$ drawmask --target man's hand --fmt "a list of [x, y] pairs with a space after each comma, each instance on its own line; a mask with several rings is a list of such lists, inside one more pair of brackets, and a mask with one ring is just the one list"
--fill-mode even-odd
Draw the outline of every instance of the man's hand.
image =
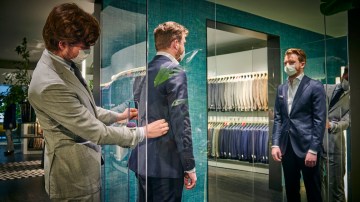
[[308, 152], [305, 159], [305, 166], [310, 167], [312, 167], [316, 166], [317, 160], [317, 154], [315, 154]]
[[185, 173], [184, 180], [184, 184], [185, 188], [189, 190], [190, 189], [194, 188], [196, 184], [197, 179], [196, 174], [196, 172], [192, 172], [188, 173]]
[[326, 128], [328, 129], [332, 128], [331, 127], [329, 120], [327, 120], [326, 124]]
[[149, 138], [155, 138], [164, 135], [168, 132], [169, 128], [168, 123], [163, 119], [152, 122], [146, 126], [148, 127], [145, 127], [146, 133], [146, 137]]
[[[124, 112], [120, 113], [119, 114], [117, 118], [117, 122], [122, 122], [127, 119], [131, 120], [133, 119], [137, 119], [138, 114], [138, 110], [135, 108], [126, 108]], [[130, 109], [130, 114], [129, 112]]]
[[272, 156], [275, 161], [281, 162], [282, 156], [282, 155], [281, 151], [279, 147], [273, 147], [272, 150]]

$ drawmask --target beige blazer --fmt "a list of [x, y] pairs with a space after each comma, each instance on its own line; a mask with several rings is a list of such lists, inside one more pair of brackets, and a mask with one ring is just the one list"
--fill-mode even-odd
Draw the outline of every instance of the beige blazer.
[[[332, 108], [328, 109], [328, 120], [333, 123], [333, 127], [325, 133], [323, 142], [325, 154], [333, 154], [345, 156], [345, 146], [346, 142], [345, 141], [344, 130], [347, 130], [350, 124], [350, 117], [349, 119], [350, 111], [350, 91], [345, 91], [336, 104]], [[328, 102], [329, 104], [334, 95], [337, 86], [341, 86], [341, 84], [331, 85], [324, 85], [325, 91], [326, 89]]]
[[[88, 195], [99, 191], [101, 182], [100, 176], [101, 170], [101, 155], [100, 148], [95, 144], [115, 144], [121, 146], [133, 146], [137, 144], [140, 136], [139, 129], [131, 130], [126, 127], [114, 127], [108, 126], [116, 121], [116, 117], [117, 113], [106, 110], [96, 106], [92, 95], [89, 90], [85, 88], [71, 71], [58, 61], [51, 58], [47, 50], [45, 50], [33, 73], [29, 89], [29, 100], [36, 113], [37, 117], [44, 132], [45, 146], [45, 156], [44, 160], [45, 172], [45, 188], [51, 199], [56, 198], [69, 198]], [[91, 140], [91, 147], [79, 143]]]

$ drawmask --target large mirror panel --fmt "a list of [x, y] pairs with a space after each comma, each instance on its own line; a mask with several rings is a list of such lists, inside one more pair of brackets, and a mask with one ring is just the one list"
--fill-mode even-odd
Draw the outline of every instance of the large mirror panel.
[[[260, 199], [265, 198], [272, 201], [287, 200], [292, 201], [299, 197], [303, 200], [346, 201], [351, 194], [347, 188], [349, 163], [349, 114], [348, 106], [349, 90], [341, 94], [337, 105], [330, 104], [335, 94], [335, 86], [347, 85], [346, 72], [344, 77], [344, 71], [348, 65], [347, 58], [347, 35], [346, 12], [342, 12], [332, 15], [324, 15], [320, 9], [320, 1], [308, 1], [306, 12], [302, 9], [305, 4], [286, 4], [275, 1], [270, 2], [260, 1], [261, 7], [250, 3], [216, 0], [216, 15], [217, 33], [208, 32], [208, 118], [209, 194], [209, 199], [215, 201], [226, 195], [230, 201], [240, 198], [246, 200]], [[241, 43], [236, 42], [233, 35], [225, 36], [225, 41], [220, 38], [223, 31], [218, 23], [266, 34], [267, 54], [268, 87], [267, 91], [269, 108], [266, 114], [268, 118], [269, 134], [268, 148], [269, 160], [265, 179], [260, 179], [258, 162], [253, 161], [249, 164], [251, 169], [239, 171], [234, 164], [233, 150], [233, 143], [238, 140], [232, 136], [236, 126], [236, 121], [241, 120], [241, 126], [246, 125], [240, 117], [247, 113], [255, 118], [263, 113], [252, 109], [248, 112], [244, 109], [238, 113], [235, 108], [229, 110], [227, 100], [222, 98], [214, 99], [225, 86], [232, 86], [224, 83], [236, 81], [236, 75], [230, 75], [228, 80], [225, 72], [229, 67], [228, 62], [237, 61], [232, 71], [241, 71], [248, 60], [252, 59], [249, 65], [256, 71], [256, 63], [262, 60], [256, 53], [256, 42], [251, 50], [252, 54], [244, 59], [240, 57], [221, 60], [224, 55], [233, 52], [232, 46], [240, 49], [249, 45], [245, 40]], [[304, 75], [315, 83], [322, 98], [320, 103], [312, 99], [313, 104], [305, 104], [304, 100], [299, 103], [299, 96], [295, 90], [289, 102], [289, 92], [285, 89], [284, 96], [288, 103], [283, 105], [288, 109], [293, 101], [296, 105], [293, 114], [287, 109], [289, 113], [276, 117], [277, 113], [285, 111], [276, 107], [276, 101], [280, 102], [278, 88], [282, 84], [287, 87], [292, 85], [286, 70], [289, 64], [286, 59], [287, 51], [292, 48], [301, 49], [306, 54], [306, 60], [297, 60], [296, 68], [304, 68]], [[289, 161], [282, 159], [282, 163], [275, 161], [271, 154], [278, 145], [283, 153], [279, 156], [283, 158], [289, 155], [289, 147], [294, 152], [293, 157], [304, 163], [303, 167], [293, 167], [289, 170], [299, 169], [299, 172], [287, 174]], [[315, 121], [311, 124], [312, 130], [305, 135], [301, 132], [308, 120], [296, 119], [296, 111], [300, 106], [310, 109], [307, 113]], [[252, 138], [247, 143], [250, 148], [252, 161], [257, 151]], [[313, 170], [316, 181], [308, 183], [307, 170]], [[312, 87], [304, 91], [302, 84], [298, 93], [305, 97]], [[279, 142], [278, 138], [282, 139], [289, 129], [285, 142]], [[317, 162], [312, 166], [307, 165], [306, 161]], [[229, 90], [224, 90], [223, 96], [227, 98]], [[224, 166], [225, 161], [231, 161], [231, 166]], [[336, 152], [327, 150], [331, 148], [340, 149]], [[237, 178], [243, 171], [244, 179]], [[225, 113], [231, 113], [235, 117], [226, 116]], [[286, 120], [290, 120], [291, 124], [286, 126]], [[307, 158], [309, 151], [313, 158]], [[225, 108], [217, 108], [224, 103]], [[331, 135], [338, 131], [339, 136]], [[342, 197], [337, 199], [336, 192]], [[241, 186], [242, 181], [248, 186]], [[218, 130], [229, 127], [229, 130]], [[283, 134], [276, 136], [277, 131]], [[294, 16], [288, 19], [284, 16]], [[226, 45], [226, 40], [232, 41]], [[239, 144], [241, 149], [245, 144]], [[230, 148], [224, 150], [224, 145]], [[299, 134], [305, 137], [298, 138]], [[219, 58], [212, 59], [214, 55]], [[230, 7], [238, 10], [227, 9]], [[299, 148], [304, 148], [301, 153]], [[288, 190], [286, 185], [291, 186]]]
[[[105, 162], [104, 171], [104, 197], [107, 202], [122, 199], [136, 202], [139, 198], [139, 182], [136, 175], [140, 170], [128, 169], [130, 153], [137, 151], [137, 159], [143, 159], [145, 185], [143, 189], [146, 197], [151, 197], [155, 191], [148, 181], [169, 178], [183, 180], [187, 173], [185, 160], [190, 159], [195, 162], [196, 186], [188, 191], [184, 185], [177, 189], [182, 201], [293, 201], [289, 196], [294, 190], [286, 192], [286, 186], [289, 182], [283, 167], [286, 160], [273, 159], [274, 145], [284, 152], [279, 157], [285, 158], [284, 144], [292, 148], [294, 158], [305, 164], [306, 154], [315, 155], [308, 160], [315, 163], [310, 170], [317, 171], [315, 189], [309, 188], [303, 173], [297, 172], [291, 184], [303, 201], [320, 196], [325, 201], [333, 201], [334, 186], [339, 185], [344, 194], [341, 201], [351, 199], [351, 190], [348, 186], [350, 158], [350, 120], [346, 120], [350, 112], [346, 103], [350, 93], [345, 90], [340, 97], [344, 105], [330, 103], [340, 86], [347, 86], [345, 68], [351, 75], [351, 68], [348, 64], [346, 18], [345, 12], [324, 16], [320, 10], [321, 0], [289, 3], [264, 0], [253, 2], [218, 0], [208, 1], [183, 1], [150, 0], [130, 1], [121, 0], [116, 1], [103, 1], [101, 19], [103, 36], [101, 46], [102, 56], [101, 84], [102, 106], [112, 110], [122, 110], [136, 105], [134, 94], [141, 79], [144, 83], [142, 102], [146, 105], [137, 105], [142, 112], [145, 125], [164, 112], [169, 112], [164, 118], [170, 123], [170, 133], [157, 140], [145, 140], [146, 149], [142, 151], [112, 146], [103, 147]], [[295, 92], [291, 99], [297, 107], [302, 106], [307, 113], [298, 117], [312, 117], [305, 120], [295, 120], [290, 113], [283, 113], [280, 120], [276, 115], [281, 111], [275, 104], [280, 101], [286, 109], [291, 107], [287, 90], [280, 94], [278, 88], [282, 84], [288, 87], [289, 70], [295, 63], [295, 69], [304, 67], [304, 77], [316, 85], [322, 97], [321, 102], [302, 100], [298, 101]], [[169, 21], [175, 22], [187, 28], [186, 42], [180, 38], [170, 40], [174, 50], [172, 66], [159, 66], [159, 71], [153, 73], [152, 62], [158, 57], [166, 56], [163, 49], [157, 49], [154, 31], [158, 26]], [[168, 109], [158, 109], [159, 102], [148, 101], [156, 96], [160, 87], [173, 83], [179, 88], [186, 87], [186, 97], [166, 96]], [[306, 55], [306, 60], [286, 61], [286, 52], [291, 48], [302, 49]], [[288, 131], [282, 127], [286, 119], [294, 129], [285, 142], [277, 141]], [[175, 124], [174, 119], [181, 119], [186, 125], [184, 132], [177, 133], [179, 124]], [[297, 86], [304, 96], [314, 91], [304, 90], [305, 84]], [[300, 132], [299, 128], [307, 128], [306, 122], [310, 124], [311, 132]], [[163, 176], [171, 171], [178, 172], [182, 175]], [[176, 92], [173, 88], [168, 87], [165, 93]], [[173, 115], [171, 111], [177, 107], [182, 108]], [[330, 147], [340, 147], [337, 151], [331, 152]], [[339, 162], [338, 167], [334, 167], [332, 162]], [[336, 130], [339, 138], [334, 140]], [[302, 145], [300, 150], [293, 145]], [[281, 131], [281, 137], [274, 135]], [[321, 110], [320, 116], [315, 110]], [[314, 143], [310, 137], [317, 139]], [[309, 123], [313, 119], [314, 126]]]
[[[121, 112], [130, 108], [138, 108], [137, 104], [134, 100], [135, 91], [146, 74], [146, 24], [147, 20], [146, 15], [146, 1], [128, 1], [119, 0], [115, 1], [103, 1], [101, 16], [101, 25], [102, 29], [101, 42], [101, 75], [100, 79], [101, 85], [101, 106], [112, 111]], [[103, 174], [102, 197], [103, 201], [137, 201], [137, 193], [136, 178], [128, 166], [130, 156], [132, 149], [123, 147], [116, 145], [107, 145], [102, 148], [105, 163], [102, 170]], [[127, 120], [116, 125], [125, 125], [129, 128], [139, 125], [137, 120]]]

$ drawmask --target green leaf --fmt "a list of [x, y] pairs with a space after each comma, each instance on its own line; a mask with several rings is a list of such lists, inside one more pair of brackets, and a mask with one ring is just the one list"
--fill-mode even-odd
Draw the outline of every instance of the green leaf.
[[187, 104], [188, 103], [188, 99], [176, 99], [178, 100], [174, 100], [171, 106], [172, 107], [173, 107], [183, 104]]
[[172, 77], [177, 75], [181, 70], [177, 68], [171, 68], [161, 67], [159, 71], [154, 80], [154, 87], [156, 87], [165, 82]]

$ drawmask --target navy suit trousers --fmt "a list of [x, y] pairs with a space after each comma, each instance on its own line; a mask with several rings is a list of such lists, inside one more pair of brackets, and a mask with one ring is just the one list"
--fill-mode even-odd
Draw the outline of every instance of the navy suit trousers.
[[148, 177], [137, 175], [138, 181], [139, 195], [138, 193], [139, 198], [138, 201], [141, 202], [158, 202], [162, 201], [171, 202], [181, 202], [182, 197], [183, 183], [183, 178], [158, 178]]
[[315, 167], [309, 167], [305, 166], [305, 158], [299, 158], [293, 151], [291, 143], [289, 138], [285, 155], [282, 158], [282, 164], [284, 173], [287, 201], [292, 202], [301, 202], [300, 191], [300, 184], [301, 172], [302, 174], [306, 190], [307, 200], [309, 202], [322, 202], [321, 191], [321, 186], [319, 166], [319, 154], [318, 159]]

